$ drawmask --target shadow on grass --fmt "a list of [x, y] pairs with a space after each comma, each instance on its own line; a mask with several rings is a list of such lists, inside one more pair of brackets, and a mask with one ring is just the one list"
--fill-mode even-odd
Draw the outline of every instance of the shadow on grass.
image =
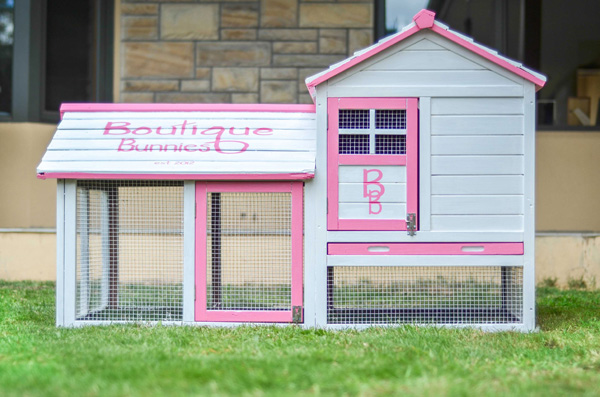
[[542, 331], [550, 331], [560, 329], [569, 329], [574, 326], [585, 325], [600, 328], [600, 290], [561, 290], [557, 288], [542, 287], [537, 289], [537, 295], [536, 299], [537, 309], [537, 322]]

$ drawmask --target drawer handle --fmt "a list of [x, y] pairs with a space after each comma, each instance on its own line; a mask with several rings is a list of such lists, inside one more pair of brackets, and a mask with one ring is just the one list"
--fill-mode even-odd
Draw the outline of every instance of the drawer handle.
[[483, 252], [484, 250], [484, 246], [462, 246], [461, 249], [462, 252]]
[[387, 246], [369, 246], [368, 249], [369, 252], [389, 252], [390, 250], [391, 249]]

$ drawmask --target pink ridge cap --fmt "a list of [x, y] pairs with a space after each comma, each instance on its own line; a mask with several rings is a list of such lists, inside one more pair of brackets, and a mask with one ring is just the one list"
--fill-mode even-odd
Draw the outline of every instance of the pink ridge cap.
[[435, 18], [435, 12], [424, 9], [416, 14], [413, 18], [413, 20], [420, 30], [421, 29], [429, 28], [433, 27]]

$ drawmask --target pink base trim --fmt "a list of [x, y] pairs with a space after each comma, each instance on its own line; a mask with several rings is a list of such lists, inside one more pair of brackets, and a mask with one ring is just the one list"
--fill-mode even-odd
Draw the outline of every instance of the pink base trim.
[[75, 172], [71, 173], [51, 173], [38, 173], [37, 178], [42, 179], [54, 178], [59, 179], [122, 179], [151, 180], [258, 180], [305, 180], [314, 178], [314, 173], [266, 174], [108, 174]]
[[372, 231], [385, 231], [406, 230], [406, 220], [395, 220], [387, 219], [381, 220], [345, 219], [339, 219], [338, 224], [339, 230]]
[[328, 254], [331, 255], [523, 255], [524, 251], [524, 247], [523, 243], [356, 243], [352, 244], [344, 243], [333, 243], [328, 245]]
[[60, 110], [61, 120], [65, 112], [168, 112], [166, 111], [175, 112], [279, 112], [302, 113], [315, 113], [316, 109], [315, 105], [292, 104], [191, 104], [187, 103], [181, 104], [157, 104], [153, 103], [147, 104], [100, 103], [66, 103], [61, 105]]

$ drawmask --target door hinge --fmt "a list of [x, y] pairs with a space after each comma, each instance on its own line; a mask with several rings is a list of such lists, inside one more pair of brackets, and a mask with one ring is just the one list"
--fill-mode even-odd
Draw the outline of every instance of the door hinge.
[[302, 316], [303, 310], [302, 306], [292, 306], [292, 322], [296, 324], [301, 323], [302, 321]]
[[329, 211], [329, 198], [326, 198], [326, 212], [328, 215]]
[[407, 232], [409, 236], [415, 236], [417, 231], [416, 224], [416, 214], [414, 213], [408, 213], [407, 216], [406, 222]]

